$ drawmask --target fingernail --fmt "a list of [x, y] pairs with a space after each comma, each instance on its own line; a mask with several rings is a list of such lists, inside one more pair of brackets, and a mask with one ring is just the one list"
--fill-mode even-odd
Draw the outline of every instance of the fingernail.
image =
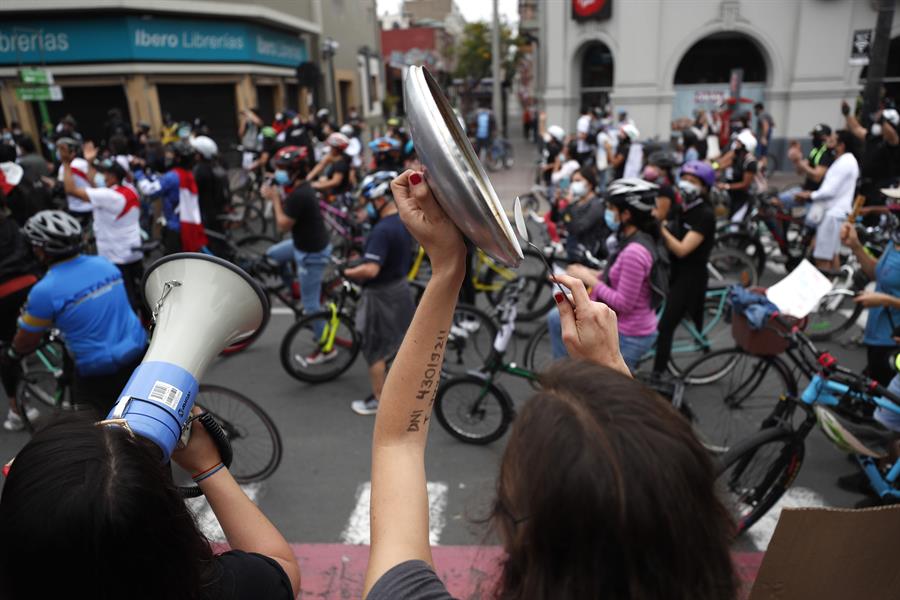
[[414, 173], [410, 175], [409, 180], [412, 185], [417, 185], [421, 183], [422, 179], [421, 175], [418, 174], [418, 173]]
[[554, 298], [557, 304], [561, 304], [564, 300], [564, 296], [562, 292], [557, 292], [554, 294]]

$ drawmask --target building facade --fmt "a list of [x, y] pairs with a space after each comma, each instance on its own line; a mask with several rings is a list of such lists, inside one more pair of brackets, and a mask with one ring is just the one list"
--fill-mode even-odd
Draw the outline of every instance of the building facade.
[[[691, 116], [695, 109], [713, 109], [728, 93], [731, 68], [744, 69], [740, 97], [763, 102], [776, 123], [775, 138], [806, 137], [812, 125], [819, 122], [840, 123], [839, 101], [854, 99], [859, 92], [862, 67], [849, 64], [854, 30], [874, 29], [877, 15], [872, 2], [859, 0], [786, 0], [779, 2], [744, 0], [564, 0], [537, 2], [539, 61], [536, 86], [550, 123], [573, 129], [581, 105], [612, 105], [626, 110], [639, 126], [642, 136], [669, 138], [674, 120]], [[900, 60], [896, 38], [900, 35], [900, 18], [895, 13], [892, 29], [893, 51], [888, 74]], [[751, 110], [753, 106], [744, 103], [742, 110]], [[593, 10], [603, 13], [598, 19]]]

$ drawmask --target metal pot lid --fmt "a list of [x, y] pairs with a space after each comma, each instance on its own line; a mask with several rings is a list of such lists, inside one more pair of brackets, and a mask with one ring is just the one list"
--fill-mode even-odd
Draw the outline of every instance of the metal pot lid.
[[524, 258], [517, 238], [497, 196], [485, 172], [447, 99], [426, 68], [412, 65], [407, 71], [404, 82], [404, 100], [410, 131], [419, 159], [424, 166], [424, 175], [437, 201], [465, 236], [494, 259], [509, 267], [517, 267]]

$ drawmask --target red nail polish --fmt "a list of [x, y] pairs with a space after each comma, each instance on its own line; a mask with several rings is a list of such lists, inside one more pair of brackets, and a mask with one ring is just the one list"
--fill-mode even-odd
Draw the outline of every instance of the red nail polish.
[[561, 304], [564, 300], [564, 296], [562, 292], [556, 292], [554, 296], [554, 298], [557, 304]]
[[409, 180], [412, 185], [417, 185], [421, 183], [422, 179], [422, 178], [418, 173], [414, 173], [410, 175]]

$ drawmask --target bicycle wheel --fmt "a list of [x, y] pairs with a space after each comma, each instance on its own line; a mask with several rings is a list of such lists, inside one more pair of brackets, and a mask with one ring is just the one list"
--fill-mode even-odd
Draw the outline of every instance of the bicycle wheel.
[[65, 349], [61, 342], [55, 341], [44, 344], [33, 353], [23, 358], [21, 364], [21, 376], [17, 385], [15, 401], [16, 408], [26, 428], [30, 432], [40, 428], [42, 423], [65, 408], [72, 407], [66, 392], [68, 388], [60, 382], [64, 372]]
[[499, 439], [506, 431], [514, 416], [512, 404], [506, 392], [492, 381], [473, 375], [466, 375], [453, 378], [441, 384], [435, 399], [434, 413], [442, 427], [452, 436], [465, 443], [484, 445]]
[[506, 295], [506, 286], [520, 278], [526, 278], [525, 287], [519, 295], [517, 306], [517, 321], [531, 321], [544, 315], [555, 305], [552, 286], [548, 279], [548, 275], [544, 262], [536, 251], [529, 249], [524, 252], [524, 259], [513, 278], [508, 280], [504, 278], [502, 272], [488, 268], [483, 277], [485, 286], [489, 289], [487, 296], [492, 305], [497, 306]]
[[213, 415], [226, 434], [233, 450], [233, 458], [229, 470], [239, 484], [263, 480], [271, 476], [278, 467], [282, 457], [282, 444], [280, 435], [274, 423], [262, 408], [245, 396], [235, 391], [217, 385], [201, 384], [196, 404]]
[[[728, 451], [731, 446], [758, 431], [781, 397], [794, 397], [797, 391], [797, 384], [787, 365], [779, 357], [761, 357], [748, 354], [737, 348], [713, 351], [686, 369], [684, 377], [689, 380], [695, 378], [709, 383], [685, 386], [683, 397], [683, 410], [691, 420], [695, 432], [702, 443], [712, 452], [721, 453]], [[785, 413], [782, 417], [790, 421], [792, 414]]]
[[232, 204], [232, 210], [234, 217], [234, 225], [231, 231], [235, 236], [261, 235], [266, 233], [267, 225], [263, 212], [258, 208], [251, 204]]
[[731, 285], [732, 284], [740, 285], [744, 287], [755, 287], [758, 282], [758, 274], [755, 258], [736, 249], [719, 247], [713, 249], [708, 262], [708, 268], [710, 276], [710, 280]]
[[859, 318], [863, 310], [863, 305], [853, 301], [857, 291], [850, 289], [837, 289], [827, 293], [808, 316], [808, 323], [805, 331], [812, 341], [826, 341], [850, 328]]
[[[549, 367], [554, 361], [550, 337], [549, 327], [545, 321], [534, 331], [527, 342], [524, 357], [524, 364], [525, 368], [535, 373], [541, 373]], [[531, 382], [533, 387], [538, 387], [538, 382]]]
[[737, 525], [737, 534], [743, 533], [761, 518], [777, 502], [790, 486], [801, 469], [805, 453], [804, 440], [792, 431], [778, 427], [773, 427], [761, 431], [737, 445], [721, 458], [718, 467], [718, 485], [723, 501], [734, 514]]
[[[705, 335], [698, 331], [692, 322], [683, 320], [675, 330], [668, 370], [674, 376], [684, 378], [685, 371], [697, 360], [712, 351], [730, 347], [734, 345], [730, 324], [725, 322], [723, 308], [720, 308], [721, 296], [706, 296], [704, 307], [704, 325]], [[702, 372], [698, 371], [688, 380], [684, 380], [685, 384], [694, 384], [709, 383], [715, 378], [716, 372]], [[725, 370], [719, 370], [718, 374], [724, 375]]]
[[[360, 335], [351, 319], [347, 315], [338, 314], [336, 322], [332, 322], [332, 313], [328, 309], [301, 318], [291, 326], [285, 335], [281, 344], [280, 355], [282, 365], [288, 374], [298, 380], [310, 383], [319, 383], [329, 381], [337, 377], [352, 365], [360, 350], [361, 340]], [[321, 339], [334, 336], [331, 351], [326, 353]], [[325, 327], [324, 334], [320, 336], [314, 333], [314, 326]]]
[[766, 268], [767, 258], [765, 248], [762, 242], [759, 238], [744, 232], [729, 232], [717, 237], [716, 242], [717, 247], [728, 248], [738, 251], [755, 259], [755, 264], [758, 275], [764, 274]]
[[464, 374], [471, 370], [476, 369], [484, 365], [493, 347], [493, 342], [497, 332], [497, 327], [489, 315], [474, 306], [459, 303], [454, 313], [446, 344], [443, 368], [444, 373], [451, 376]]

